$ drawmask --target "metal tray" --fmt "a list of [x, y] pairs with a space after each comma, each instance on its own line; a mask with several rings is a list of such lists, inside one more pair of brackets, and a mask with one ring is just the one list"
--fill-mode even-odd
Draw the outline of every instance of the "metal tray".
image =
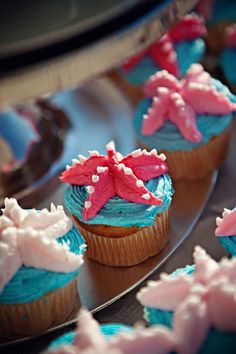
[[[92, 312], [98, 311], [115, 301], [134, 288], [155, 271], [167, 260], [190, 233], [202, 213], [216, 181], [217, 172], [200, 181], [189, 183], [175, 183], [174, 188], [175, 192], [170, 212], [171, 220], [171, 229], [169, 242], [161, 253], [136, 266], [121, 268], [104, 266], [86, 258], [78, 277], [78, 291], [81, 305], [85, 306]], [[54, 165], [51, 172], [57, 172], [79, 152], [86, 154], [87, 149], [96, 148], [102, 152], [105, 144], [111, 139], [115, 140], [118, 149], [125, 154], [136, 146], [131, 123], [133, 108], [129, 101], [124, 97], [119, 89], [106, 79], [100, 79], [83, 89], [56, 95], [52, 100], [66, 111], [71, 120], [73, 128], [65, 143], [65, 150], [61, 160]], [[47, 199], [37, 205], [39, 207], [48, 207], [51, 201], [62, 204], [65, 185], [60, 185]], [[49, 330], [44, 334], [69, 325], [74, 322], [80, 303], [72, 315], [62, 324]], [[32, 339], [24, 337], [0, 344], [0, 347]], [[94, 128], [97, 133], [100, 128], [103, 134], [96, 134], [88, 129], [88, 124]]]

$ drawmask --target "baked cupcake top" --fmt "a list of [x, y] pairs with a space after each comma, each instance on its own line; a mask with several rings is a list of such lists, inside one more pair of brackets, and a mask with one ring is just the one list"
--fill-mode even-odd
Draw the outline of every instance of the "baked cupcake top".
[[[224, 258], [218, 263], [214, 260], [201, 247], [196, 246], [193, 256], [194, 258], [194, 267], [191, 272], [184, 272], [184, 268], [170, 275], [162, 274], [159, 281], [152, 281], [136, 295], [142, 305], [166, 311], [173, 311], [173, 328], [174, 332], [178, 338], [178, 346], [185, 353], [197, 353], [207, 336], [209, 328], [213, 328], [219, 331], [225, 332], [236, 333], [236, 302], [235, 298], [236, 290], [236, 258], [228, 259]], [[189, 347], [184, 348], [188, 343]]]
[[130, 80], [135, 84], [141, 84], [155, 71], [164, 69], [176, 76], [179, 77], [184, 74], [189, 67], [194, 62], [198, 62], [204, 53], [205, 48], [204, 41], [200, 38], [205, 35], [206, 29], [202, 18], [195, 14], [188, 14], [164, 35], [151, 45], [144, 50], [125, 62], [122, 68]]
[[[96, 151], [90, 151], [89, 159], [79, 155], [80, 160], [73, 160], [73, 165], [68, 167], [61, 176], [61, 180], [70, 184], [65, 193], [65, 202], [68, 209], [82, 221], [95, 224], [122, 225], [123, 221], [123, 226], [136, 225], [137, 219], [139, 223], [153, 223], [157, 212], [161, 212], [167, 209], [170, 203], [172, 194], [172, 190], [170, 177], [166, 173], [168, 168], [165, 162], [165, 154], [158, 155], [155, 149], [149, 152], [145, 150], [138, 149], [124, 157], [120, 153], [116, 151], [114, 143], [112, 142], [106, 146], [107, 152], [107, 156], [101, 155]], [[146, 221], [148, 215], [151, 217]]]
[[[89, 312], [83, 309], [79, 312], [78, 319], [77, 330], [71, 335], [69, 341], [65, 336], [55, 345], [45, 353], [50, 354], [120, 354], [143, 354], [147, 353], [152, 354], [165, 354], [172, 352], [175, 347], [175, 341], [172, 332], [163, 326], [159, 326], [155, 328], [138, 328], [127, 331], [127, 326], [120, 326], [119, 331], [116, 330], [112, 336], [112, 328], [116, 326], [112, 324], [104, 326], [100, 326], [92, 317]], [[109, 337], [105, 336], [104, 332], [109, 334], [109, 325], [111, 330]]]
[[226, 87], [218, 81], [213, 79], [203, 68], [200, 64], [193, 64], [187, 72], [185, 77], [179, 80], [165, 71], [161, 71], [151, 76], [144, 86], [144, 92], [147, 98], [141, 102], [137, 110], [134, 120], [134, 125], [139, 139], [151, 147], [155, 145], [158, 149], [177, 150], [191, 149], [205, 143], [212, 137], [221, 133], [229, 124], [232, 118], [232, 112], [236, 109], [235, 98]]
[[[39, 281], [38, 274], [48, 272], [68, 274], [69, 276], [79, 269], [83, 262], [83, 258], [81, 254], [86, 249], [83, 241], [79, 247], [80, 238], [77, 239], [78, 245], [75, 251], [74, 240], [75, 237], [72, 222], [65, 214], [62, 206], [56, 207], [51, 203], [51, 210], [46, 209], [38, 210], [33, 209], [29, 210], [25, 210], [20, 207], [15, 199], [10, 199], [6, 198], [3, 213], [0, 218], [0, 302], [11, 303], [12, 298], [16, 299], [19, 295], [19, 302], [24, 301], [24, 298], [37, 296], [36, 292], [41, 293], [55, 287], [65, 280], [56, 279], [56, 284], [51, 284], [48, 278], [48, 283], [43, 285], [44, 289], [39, 289], [40, 284], [34, 284], [35, 280]], [[24, 286], [28, 285], [30, 288], [26, 294]], [[58, 241], [64, 236], [66, 239], [60, 242]], [[27, 278], [26, 285], [22, 280]]]

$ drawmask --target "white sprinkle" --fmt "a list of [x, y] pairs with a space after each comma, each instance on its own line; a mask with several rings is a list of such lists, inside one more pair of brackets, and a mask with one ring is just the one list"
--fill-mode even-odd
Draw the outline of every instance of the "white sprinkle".
[[118, 168], [120, 171], [124, 169], [125, 167], [126, 166], [122, 163], [118, 165]]
[[83, 165], [86, 160], [86, 156], [85, 158], [84, 156], [80, 154], [78, 155], [80, 163]]
[[232, 211], [226, 208], [224, 208], [224, 210], [222, 214], [224, 218], [227, 214], [228, 216], [231, 212]]
[[90, 194], [94, 193], [95, 189], [93, 186], [87, 186], [86, 189], [89, 194]]
[[92, 181], [95, 183], [99, 181], [99, 176], [95, 175], [92, 175]]
[[92, 204], [91, 201], [85, 201], [85, 204], [84, 205], [86, 209], [90, 208]]
[[143, 194], [141, 197], [144, 199], [149, 200], [150, 198], [150, 197], [149, 193], [145, 193], [147, 194]]
[[110, 141], [106, 146], [107, 150], [115, 150], [115, 145], [114, 141]]
[[171, 51], [172, 45], [170, 43], [166, 42], [167, 43], [164, 43], [162, 47], [163, 51], [168, 52], [170, 49]]
[[51, 208], [51, 212], [55, 212], [56, 210], [56, 208], [53, 202], [52, 201], [50, 206]]
[[162, 152], [159, 156], [159, 158], [163, 161], [167, 160], [166, 159], [166, 155], [163, 153]]
[[149, 118], [147, 114], [144, 114], [143, 117], [144, 121], [145, 120]]
[[96, 150], [90, 150], [89, 152], [90, 156], [99, 156], [99, 152]]
[[222, 221], [223, 220], [219, 217], [217, 217], [216, 220], [216, 225], [219, 226], [221, 225]]
[[158, 93], [163, 94], [164, 94], [169, 92], [168, 88], [164, 87], [158, 87], [157, 90]]
[[153, 100], [154, 103], [159, 103], [160, 101], [161, 100], [157, 97], [154, 97]]
[[178, 107], [183, 106], [184, 103], [182, 99], [178, 98], [180, 99], [175, 100], [175, 105]]
[[107, 167], [99, 166], [97, 168], [97, 173], [102, 173], [106, 171], [107, 169]]
[[66, 170], [70, 169], [71, 166], [70, 165], [66, 165]]
[[172, 98], [176, 100], [181, 98], [180, 94], [176, 92], [175, 92], [171, 95], [172, 97]]
[[155, 149], [153, 149], [150, 151], [151, 155], [156, 156], [157, 156], [157, 150]]
[[80, 163], [79, 160], [75, 159], [72, 159], [72, 164], [73, 166]]
[[145, 149], [143, 149], [142, 152], [143, 155], [149, 155], [148, 151]]
[[132, 169], [128, 167], [124, 167], [124, 173], [127, 175], [131, 175], [132, 173]]
[[131, 156], [135, 158], [136, 157], [140, 156], [141, 154], [141, 149], [138, 149], [134, 150], [131, 154]]
[[136, 186], [139, 187], [143, 187], [144, 185], [143, 181], [141, 180], [137, 180], [136, 182]]

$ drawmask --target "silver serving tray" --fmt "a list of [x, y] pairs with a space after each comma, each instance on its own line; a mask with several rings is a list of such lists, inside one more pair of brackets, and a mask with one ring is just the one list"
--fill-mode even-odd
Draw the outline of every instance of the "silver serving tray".
[[[217, 176], [217, 172], [200, 181], [189, 183], [175, 183], [174, 188], [175, 192], [170, 212], [171, 222], [171, 229], [169, 237], [169, 241], [163, 251], [158, 255], [151, 258], [139, 265], [130, 267], [111, 267], [102, 265], [90, 260], [85, 255], [85, 261], [78, 276], [78, 292], [81, 304], [94, 313], [109, 305], [133, 289], [163, 264], [189, 235], [200, 216], [215, 184]], [[130, 102], [110, 80], [100, 79], [82, 89], [54, 96], [53, 101], [66, 111], [72, 121], [72, 131], [65, 144], [65, 149], [62, 159], [52, 166], [51, 174], [56, 173], [79, 152], [85, 154], [88, 149], [97, 149], [104, 152], [104, 146], [110, 139], [114, 139], [119, 150], [125, 154], [135, 147], [135, 140], [132, 129], [131, 118], [133, 114], [133, 108]], [[40, 203], [36, 207], [49, 207], [51, 200], [58, 204], [63, 204], [64, 185], [61, 185], [49, 195], [47, 200]], [[80, 303], [67, 320], [60, 325], [49, 329], [45, 334], [67, 326], [75, 322]], [[28, 337], [22, 337], [0, 344], [0, 347], [32, 339]], [[96, 134], [88, 129], [88, 122], [97, 131], [101, 128], [100, 134]]]

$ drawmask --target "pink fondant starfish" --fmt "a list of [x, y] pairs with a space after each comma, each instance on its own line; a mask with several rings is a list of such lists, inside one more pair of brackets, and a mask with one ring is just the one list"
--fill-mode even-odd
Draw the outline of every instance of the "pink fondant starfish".
[[182, 20], [166, 34], [159, 39], [153, 44], [144, 50], [140, 53], [134, 56], [130, 59], [123, 65], [123, 69], [127, 72], [131, 70], [142, 60], [144, 56], [148, 56], [152, 58], [155, 64], [161, 68], [166, 70], [172, 74], [178, 77], [180, 74], [177, 58], [176, 52], [174, 47], [174, 43], [179, 41], [190, 40], [200, 37], [204, 35], [206, 31], [203, 21], [201, 18], [195, 15], [188, 15]]
[[88, 160], [79, 154], [80, 160], [73, 160], [73, 166], [67, 168], [63, 173], [60, 179], [64, 182], [81, 186], [87, 185], [88, 196], [83, 211], [83, 218], [85, 221], [95, 216], [98, 212], [106, 203], [109, 199], [117, 195], [123, 199], [136, 203], [157, 205], [163, 202], [153, 194], [144, 186], [144, 182], [161, 175], [167, 172], [167, 166], [164, 162], [165, 158], [164, 154], [158, 155], [154, 148], [150, 153], [145, 150], [137, 149], [124, 158], [120, 153], [116, 152], [114, 143], [112, 142], [106, 146], [107, 152], [107, 156], [99, 155], [98, 151], [91, 151]]
[[226, 36], [225, 41], [226, 47], [232, 48], [236, 48], [236, 25], [234, 25], [229, 27], [228, 27], [226, 31]]
[[234, 209], [230, 210], [225, 208], [222, 214], [222, 218], [218, 217], [216, 219], [216, 223], [217, 227], [215, 231], [215, 235], [218, 237], [225, 236], [235, 236], [236, 234], [236, 206]]
[[177, 353], [193, 354], [197, 353], [205, 339], [210, 328], [214, 328], [226, 332], [236, 332], [236, 259], [223, 259], [218, 263], [211, 258], [201, 247], [196, 246], [194, 253], [195, 270], [193, 275], [188, 275], [183, 273], [173, 276], [163, 274], [160, 280], [151, 282], [136, 295], [142, 305], [158, 309], [172, 311], [174, 312], [173, 321], [173, 328], [177, 343]]
[[67, 244], [59, 244], [56, 239], [66, 234], [72, 227], [72, 222], [65, 214], [62, 206], [55, 207], [52, 203], [51, 207], [51, 211], [44, 209], [42, 211], [30, 210], [24, 210], [20, 207], [15, 199], [10, 199], [6, 198], [3, 213], [0, 217], [0, 293], [6, 285], [22, 265], [30, 267], [45, 269], [50, 271], [68, 273], [76, 270], [83, 263], [83, 259], [82, 255], [77, 255], [70, 251]]
[[212, 80], [210, 76], [203, 68], [200, 64], [193, 64], [189, 69], [183, 79], [179, 80], [165, 71], [161, 71], [151, 76], [144, 86], [144, 92], [146, 96], [154, 99], [151, 106], [143, 117], [142, 130], [142, 135], [151, 135], [158, 130], [169, 120], [176, 125], [186, 140], [196, 143], [202, 141], [202, 136], [197, 128], [196, 119], [196, 114], [202, 114], [223, 115], [231, 113], [236, 107], [224, 94], [217, 91], [212, 84]]

